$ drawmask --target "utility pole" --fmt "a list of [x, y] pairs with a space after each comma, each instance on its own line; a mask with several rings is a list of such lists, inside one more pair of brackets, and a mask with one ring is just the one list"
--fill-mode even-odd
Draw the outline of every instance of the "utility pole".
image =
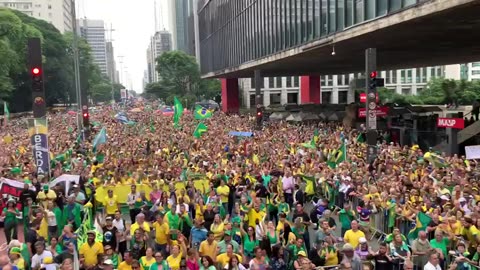
[[255, 94], [256, 114], [256, 129], [261, 129], [262, 125], [263, 118], [263, 114], [262, 107], [263, 101], [261, 98], [261, 90], [263, 87], [263, 78], [261, 75], [261, 71], [259, 70], [255, 70], [254, 72], [255, 90]]
[[[82, 108], [81, 103], [82, 98], [81, 97], [80, 69], [79, 58], [77, 25], [76, 12], [76, 4], [75, 0], [71, 0], [71, 10], [73, 37], [72, 51], [73, 51], [74, 72], [75, 86], [77, 106], [77, 129], [79, 133], [82, 129], [81, 112]], [[87, 108], [87, 114], [88, 112], [88, 106]]]
[[372, 164], [375, 160], [377, 156], [377, 139], [378, 135], [377, 130], [377, 77], [376, 52], [376, 48], [370, 48], [365, 50], [366, 70], [366, 75], [365, 77], [367, 90], [366, 105], [366, 130], [367, 152], [367, 160], [369, 164]]

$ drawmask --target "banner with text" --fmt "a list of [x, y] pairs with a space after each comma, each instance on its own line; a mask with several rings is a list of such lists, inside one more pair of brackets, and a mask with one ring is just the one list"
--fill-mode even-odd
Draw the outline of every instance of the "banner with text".
[[[19, 199], [24, 187], [24, 183], [19, 181], [7, 179], [5, 178], [0, 178], [0, 193], [4, 196], [6, 195], [11, 198], [15, 199], [17, 203], [17, 207], [20, 211], [22, 210], [21, 205], [21, 201], [20, 203]], [[29, 190], [35, 191], [35, 189], [31, 184]]]
[[437, 121], [437, 127], [448, 128], [459, 129], [463, 129], [465, 125], [464, 123], [464, 119], [462, 118], [438, 118]]
[[50, 158], [48, 144], [48, 131], [47, 120], [44, 118], [40, 119], [28, 119], [28, 130], [31, 141], [35, 163], [37, 170], [37, 174], [44, 175], [49, 177], [50, 167]]
[[[389, 107], [385, 106], [377, 106], [377, 108], [373, 110], [370, 110], [370, 113], [375, 113], [377, 117], [383, 117], [387, 116], [389, 111]], [[358, 117], [361, 118], [366, 118], [366, 108], [359, 108], [358, 111]]]

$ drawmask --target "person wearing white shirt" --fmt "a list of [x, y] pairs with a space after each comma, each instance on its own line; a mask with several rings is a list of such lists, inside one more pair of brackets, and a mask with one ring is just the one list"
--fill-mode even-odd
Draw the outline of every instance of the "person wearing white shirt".
[[50, 251], [46, 251], [44, 242], [38, 241], [37, 241], [34, 246], [35, 246], [36, 253], [32, 258], [31, 265], [31, 269], [34, 270], [38, 270], [40, 269], [44, 259], [48, 257], [53, 257], [52, 253]]
[[435, 252], [434, 252], [429, 255], [429, 259], [427, 265], [426, 263], [423, 269], [426, 270], [442, 270], [442, 269], [439, 263], [439, 258], [437, 253]]
[[140, 213], [141, 210], [136, 208], [135, 205], [136, 200], [139, 198], [140, 198], [140, 193], [136, 191], [136, 185], [132, 185], [131, 188], [131, 193], [128, 194], [127, 199], [127, 204], [129, 205], [129, 209], [131, 221], [132, 225], [136, 220], [136, 216]]

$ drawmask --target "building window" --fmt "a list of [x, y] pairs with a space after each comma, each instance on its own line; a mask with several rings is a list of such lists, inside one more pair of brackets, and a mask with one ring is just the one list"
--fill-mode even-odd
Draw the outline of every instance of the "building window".
[[270, 94], [270, 104], [273, 105], [280, 105], [281, 103], [281, 94]]
[[251, 90], [252, 89], [256, 88], [255, 87], [255, 78], [251, 78], [250, 81]]
[[282, 77], [276, 77], [276, 88], [280, 88], [284, 87], [282, 85]]
[[254, 108], [256, 107], [255, 100], [255, 94], [250, 94], [249, 96], [249, 100], [250, 108]]
[[274, 85], [274, 77], [269, 77], [268, 80], [268, 88], [272, 88], [276, 87]]
[[287, 96], [287, 103], [292, 104], [298, 104], [298, 93], [288, 93]]
[[401, 82], [402, 84], [406, 83], [406, 70], [401, 70]]
[[411, 93], [411, 88], [402, 88], [402, 95], [410, 95]]
[[420, 68], [416, 68], [416, 77], [415, 82], [417, 83], [421, 83], [421, 70]]
[[348, 91], [338, 91], [338, 104], [344, 104], [348, 103]]
[[321, 92], [321, 102], [324, 104], [331, 104], [331, 100], [332, 94], [330, 91], [324, 91], [326, 92]]
[[294, 78], [294, 87], [299, 87], [299, 78], [300, 77], [296, 76]]
[[435, 68], [433, 67], [430, 68], [431, 78], [435, 78], [436, 76], [435, 72]]
[[408, 69], [407, 72], [407, 77], [406, 82], [408, 83], [412, 83], [412, 73], [413, 73], [412, 69]]
[[364, 21], [364, 0], [356, 0], [355, 3], [355, 23], [360, 23]]
[[472, 75], [480, 75], [480, 70], [472, 70]]
[[286, 86], [287, 88], [291, 88], [292, 86], [292, 78], [293, 77], [290, 76], [286, 77]]
[[422, 69], [422, 83], [426, 83], [427, 81], [427, 68], [425, 67], [423, 68]]
[[437, 70], [437, 77], [443, 77], [443, 71], [441, 67], [438, 67]]
[[330, 0], [328, 10], [329, 8], [329, 33], [332, 33], [336, 31], [336, 0]]
[[343, 79], [345, 75], [337, 75], [337, 85], [343, 85]]
[[321, 86], [325, 86], [326, 85], [326, 81], [325, 76], [320, 76]]
[[353, 18], [354, 14], [353, 9], [353, 0], [346, 0], [346, 8], [345, 6], [346, 11], [346, 15], [345, 26], [348, 27], [352, 25], [353, 25]]
[[416, 4], [417, 0], [403, 0], [403, 7], [408, 7], [408, 6]]
[[366, 5], [365, 10], [366, 10], [366, 14], [365, 18], [366, 20], [373, 19], [375, 17], [376, 11], [375, 13], [376, 5], [377, 0], [366, 0], [365, 5]]
[[392, 83], [391, 80], [392, 79], [391, 76], [392, 71], [388, 70], [384, 73], [386, 74], [385, 79], [385, 84], [390, 84]]
[[48, 5], [48, 9], [52, 9], [52, 6], [50, 5]]
[[333, 77], [332, 75], [328, 75], [326, 76], [327, 80], [327, 86], [332, 86], [333, 84]]
[[474, 62], [473, 64], [472, 62], [472, 67], [480, 67], [480, 62]]

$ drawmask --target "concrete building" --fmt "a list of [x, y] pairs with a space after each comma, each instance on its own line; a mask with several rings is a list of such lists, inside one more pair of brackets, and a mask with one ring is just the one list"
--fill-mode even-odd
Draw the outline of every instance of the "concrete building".
[[[107, 51], [107, 44], [105, 34], [104, 20], [100, 20], [80, 19], [78, 22], [79, 32], [80, 36], [84, 38], [91, 47], [91, 51], [95, 64], [97, 64], [101, 71], [105, 76], [109, 76], [108, 70]], [[113, 54], [113, 47], [112, 52]]]
[[12, 9], [18, 10], [28, 15], [38, 19], [44, 20], [52, 24], [62, 33], [64, 33], [68, 31], [72, 31], [71, 1], [72, 0], [0, 0], [0, 7], [4, 7]]
[[107, 67], [107, 76], [109, 77], [110, 81], [117, 83], [119, 82], [119, 78], [117, 76], [116, 61], [115, 63], [114, 52], [113, 43], [110, 41], [106, 43], [106, 47]]
[[172, 50], [172, 34], [165, 30], [159, 31], [151, 38], [150, 44], [147, 50], [147, 68], [149, 83], [159, 81], [158, 73], [156, 71], [156, 60], [159, 56], [165, 52]]
[[[226, 112], [238, 112], [239, 79], [253, 77], [257, 70], [264, 77], [299, 76], [300, 103], [320, 103], [322, 98], [327, 101], [343, 100], [344, 93], [335, 95], [335, 81], [339, 78], [332, 74], [348, 74], [362, 72], [365, 68], [365, 51], [369, 48], [377, 48], [377, 70], [391, 70], [384, 76], [397, 77], [395, 83], [386, 84], [397, 92], [414, 94], [423, 88], [422, 77], [428, 77], [430, 73], [456, 73], [443, 67], [447, 65], [480, 61], [480, 55], [474, 53], [480, 45], [468, 36], [480, 26], [478, 18], [480, 2], [476, 0], [356, 0], [333, 0], [247, 1], [226, 0], [222, 1], [199, 0], [197, 6], [201, 73], [203, 78], [222, 78], [222, 110]], [[429, 69], [410, 69], [419, 66], [442, 67]], [[464, 69], [473, 75], [474, 68], [467, 65]], [[327, 93], [330, 86], [334, 91]], [[441, 33], [433, 29], [442, 29]], [[337, 82], [339, 90], [341, 85]]]
[[[428, 81], [434, 78], [440, 77], [453, 78], [453, 71], [450, 70], [451, 74], [447, 74], [447, 67], [441, 66], [436, 67], [430, 67], [381, 71], [380, 76], [385, 79], [385, 87], [403, 95], [415, 95], [422, 91], [426, 86]], [[297, 76], [289, 76], [285, 77], [270, 77], [264, 78], [264, 82], [262, 90], [262, 100], [264, 106], [291, 104], [299, 104], [301, 99], [301, 78]], [[354, 102], [355, 96], [354, 92], [350, 89], [350, 82], [358, 78], [362, 77], [362, 73], [353, 73], [349, 74], [320, 76], [320, 102], [326, 104], [331, 103], [336, 104], [340, 103], [345, 104]], [[246, 79], [240, 79], [240, 87], [242, 91], [242, 106], [250, 108], [255, 106], [255, 86], [253, 77]]]
[[189, 16], [193, 15], [193, 0], [184, 0], [180, 1], [176, 0], [169, 0], [168, 4], [169, 14], [171, 14], [171, 20], [170, 24], [172, 27], [172, 46], [173, 50], [178, 50], [183, 51], [187, 53], [191, 53], [191, 47], [190, 45], [192, 37], [191, 35], [193, 32], [189, 33], [189, 27], [193, 27], [193, 17], [190, 24]]

